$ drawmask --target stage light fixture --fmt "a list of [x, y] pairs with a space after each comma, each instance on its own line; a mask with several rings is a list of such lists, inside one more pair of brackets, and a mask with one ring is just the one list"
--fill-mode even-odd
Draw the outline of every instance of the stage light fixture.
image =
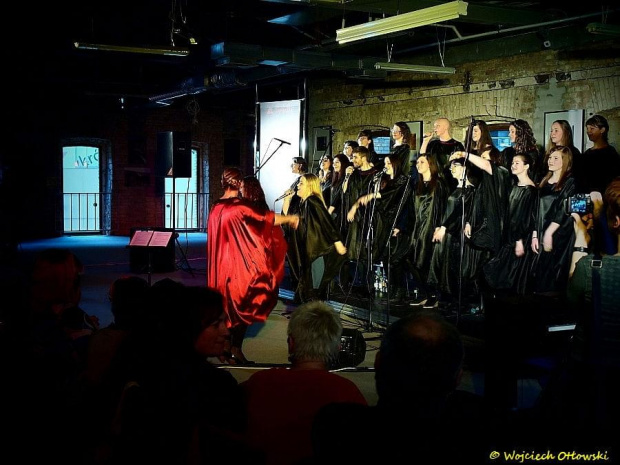
[[74, 48], [82, 50], [93, 50], [117, 52], [160, 55], [171, 56], [179, 56], [183, 57], [189, 55], [189, 50], [175, 47], [138, 47], [122, 46], [102, 44], [95, 44], [78, 42], [74, 42]]
[[375, 69], [380, 70], [393, 71], [438, 74], [455, 74], [455, 67], [448, 67], [430, 66], [410, 64], [406, 64], [387, 62], [377, 62], [375, 65]]
[[373, 21], [358, 25], [336, 30], [337, 40], [338, 44], [343, 44], [359, 40], [373, 38], [414, 28], [433, 24], [453, 19], [456, 19], [463, 15], [467, 15], [467, 9], [468, 3], [460, 0], [447, 3], [378, 20]]

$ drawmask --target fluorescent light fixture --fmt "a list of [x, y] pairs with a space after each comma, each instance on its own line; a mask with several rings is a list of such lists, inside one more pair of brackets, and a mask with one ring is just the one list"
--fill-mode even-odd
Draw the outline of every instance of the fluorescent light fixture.
[[93, 50], [132, 53], [149, 54], [172, 56], [185, 56], [189, 55], [189, 50], [173, 47], [168, 47], [164, 48], [160, 47], [135, 47], [85, 43], [79, 42], [74, 42], [74, 48], [82, 50]]
[[615, 36], [620, 36], [620, 26], [616, 25], [601, 23], [589, 23], [586, 27], [587, 32], [594, 34], [602, 35]]
[[392, 71], [411, 72], [422, 73], [445, 74], [455, 74], [455, 67], [449, 67], [429, 66], [409, 64], [405, 64], [386, 62], [377, 62], [375, 65], [375, 69], [380, 70]]
[[398, 32], [414, 28], [437, 23], [458, 18], [462, 15], [467, 15], [467, 9], [468, 3], [460, 0], [459, 0], [419, 10], [346, 28], [336, 30], [338, 44], [342, 44]]

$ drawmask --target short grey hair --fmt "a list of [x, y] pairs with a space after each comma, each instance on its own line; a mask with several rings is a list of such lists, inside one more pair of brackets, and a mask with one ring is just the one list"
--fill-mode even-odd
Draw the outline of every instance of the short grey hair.
[[341, 344], [342, 326], [339, 316], [328, 304], [322, 301], [311, 301], [301, 305], [292, 313], [287, 330], [287, 335], [294, 339], [294, 352], [291, 356], [291, 360], [300, 361], [322, 361], [328, 365], [337, 359]]

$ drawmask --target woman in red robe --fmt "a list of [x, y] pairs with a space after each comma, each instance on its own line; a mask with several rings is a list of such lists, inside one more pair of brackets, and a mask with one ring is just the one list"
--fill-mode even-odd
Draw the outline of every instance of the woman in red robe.
[[[207, 234], [207, 285], [218, 290], [224, 295], [228, 326], [231, 334], [231, 343], [230, 352], [223, 358], [229, 363], [249, 363], [242, 351], [242, 345], [248, 326], [253, 323], [265, 321], [277, 302], [279, 284], [284, 277], [284, 263], [287, 247], [280, 225], [286, 223], [296, 228], [299, 220], [296, 215], [281, 215], [269, 210], [264, 200], [264, 194], [257, 180], [244, 180], [248, 185], [248, 193], [253, 200], [239, 197], [244, 181], [241, 171], [236, 168], [228, 168], [222, 173], [221, 182], [225, 193], [215, 204], [209, 214]], [[262, 194], [263, 202], [258, 201]]]

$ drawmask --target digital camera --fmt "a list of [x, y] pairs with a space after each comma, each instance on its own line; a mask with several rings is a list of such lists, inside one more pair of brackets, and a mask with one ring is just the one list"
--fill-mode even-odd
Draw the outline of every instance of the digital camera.
[[567, 199], [566, 209], [568, 214], [575, 213], [582, 215], [592, 213], [593, 209], [593, 205], [591, 199], [590, 194], [575, 194]]

